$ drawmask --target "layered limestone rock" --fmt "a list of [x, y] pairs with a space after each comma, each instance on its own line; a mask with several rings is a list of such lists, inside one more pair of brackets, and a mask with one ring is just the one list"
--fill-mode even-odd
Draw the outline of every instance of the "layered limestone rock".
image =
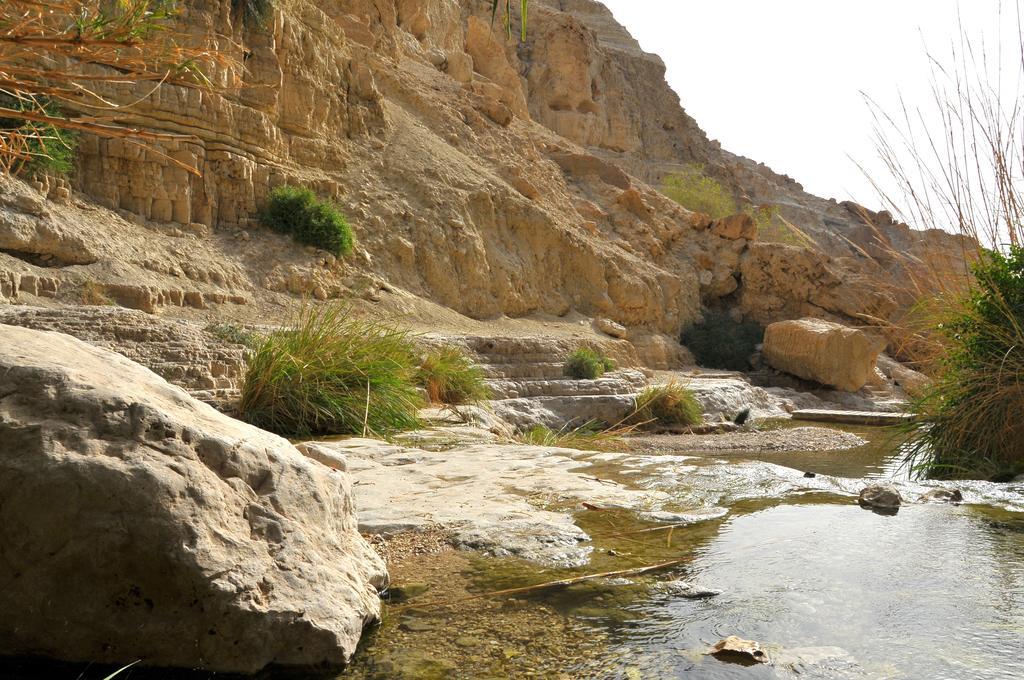
[[91, 306], [57, 309], [13, 305], [6, 308], [0, 306], [0, 323], [67, 334], [96, 346], [116, 352], [148, 368], [169, 382], [184, 388], [194, 397], [220, 403], [237, 395], [245, 368], [246, 348], [238, 337], [230, 341], [214, 335], [212, 331], [181, 320], [167, 320], [137, 311], [111, 306]]
[[[45, 239], [46, 219], [28, 218], [9, 258], [0, 252], [0, 294], [12, 297], [70, 291], [94, 279], [98, 293], [125, 307], [188, 314], [222, 302], [259, 302], [275, 294], [323, 299], [364, 295], [375, 304], [402, 310], [409, 298], [423, 298], [477, 319], [577, 312], [619, 324], [636, 338], [675, 337], [708, 304], [736, 305], [762, 323], [807, 314], [844, 320], [893, 308], [889, 299], [843, 292], [852, 282], [892, 273], [867, 259], [845, 240], [853, 213], [838, 204], [806, 195], [794, 181], [724, 152], [698, 128], [664, 80], [664, 63], [643, 51], [602, 5], [591, 0], [543, 0], [531, 14], [528, 43], [507, 41], [483, 3], [466, 0], [399, 1], [385, 7], [369, 0], [298, 0], [283, 4], [268, 27], [245, 26], [230, 0], [184, 2], [183, 27], [194, 39], [216, 45], [231, 62], [210, 70], [216, 90], [165, 87], [148, 97], [149, 88], [120, 85], [109, 96], [133, 101], [133, 123], [190, 137], [153, 153], [120, 141], [82, 137], [78, 186], [102, 205], [139, 224], [72, 202], [81, 222], [112, 226], [126, 235], [81, 249], [94, 261], [80, 274], [39, 270], [38, 257], [61, 254]], [[715, 224], [672, 203], [654, 189], [666, 172], [697, 162], [738, 193], [777, 205], [820, 246], [800, 252], [800, 271], [781, 272], [742, 219]], [[360, 246], [357, 256], [344, 262], [290, 244], [254, 223], [253, 217], [273, 185], [299, 183], [337, 201], [352, 219]], [[651, 358], [660, 365], [680, 361], [676, 351], [651, 345]], [[797, 281], [805, 269], [817, 277], [811, 294]], [[194, 165], [201, 175], [191, 175], [175, 163]], [[46, 191], [65, 201], [65, 191]], [[161, 235], [150, 245], [146, 232]]]
[[346, 474], [303, 456], [285, 440], [222, 415], [130, 360], [62, 334], [0, 325], [0, 584], [0, 607], [6, 614], [0, 626], [0, 655], [38, 655], [76, 661], [127, 663], [141, 658], [148, 664], [253, 673], [270, 664], [295, 665], [344, 664], [353, 654], [364, 627], [380, 615], [377, 591], [388, 584], [384, 565], [357, 531], [350, 481]]
[[862, 388], [874, 377], [876, 363], [885, 343], [875, 336], [860, 330], [818, 319], [802, 319], [773, 323], [766, 329], [762, 354], [765, 361], [774, 368], [802, 378], [850, 392], [856, 392]]

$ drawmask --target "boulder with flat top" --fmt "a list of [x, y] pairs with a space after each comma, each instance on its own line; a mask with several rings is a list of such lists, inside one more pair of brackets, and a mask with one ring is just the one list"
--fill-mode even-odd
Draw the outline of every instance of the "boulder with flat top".
[[869, 332], [820, 319], [806, 318], [798, 320], [784, 321], [771, 324], [766, 328], [762, 357], [771, 367], [798, 377], [849, 392], [857, 392], [873, 378], [876, 362], [885, 345], [884, 341]]

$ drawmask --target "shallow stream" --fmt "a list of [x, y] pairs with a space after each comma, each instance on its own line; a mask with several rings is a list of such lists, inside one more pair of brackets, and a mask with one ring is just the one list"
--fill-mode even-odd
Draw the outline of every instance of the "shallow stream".
[[[629, 512], [614, 510], [581, 510], [576, 520], [594, 538], [594, 558], [584, 570], [551, 570], [521, 561], [488, 559], [461, 553], [431, 556], [394, 574], [399, 587], [381, 628], [369, 638], [345, 678], [493, 678], [516, 677], [611, 678], [806, 678], [1008, 679], [1024, 677], [1024, 485], [962, 483], [966, 504], [910, 504], [888, 517], [859, 508], [854, 496], [870, 479], [895, 478], [906, 500], [914, 501], [926, 488], [908, 481], [884, 430], [855, 430], [874, 441], [866, 447], [839, 452], [641, 456], [595, 456], [594, 475], [672, 492], [682, 518], [693, 514], [721, 517], [670, 529]], [[615, 577], [515, 594], [464, 600], [468, 596], [586, 574], [622, 570], [676, 559], [688, 560], [672, 568], [637, 576]], [[772, 662], [745, 668], [704, 654], [709, 645], [730, 634], [762, 643]], [[671, 582], [680, 580], [722, 593], [697, 600], [683, 596]]]

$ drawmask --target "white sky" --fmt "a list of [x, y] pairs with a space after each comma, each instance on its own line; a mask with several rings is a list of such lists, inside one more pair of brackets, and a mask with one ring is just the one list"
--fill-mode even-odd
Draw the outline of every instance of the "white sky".
[[814, 194], [841, 199], [852, 198], [869, 206], [881, 206], [876, 193], [850, 158], [879, 169], [872, 133], [873, 118], [860, 93], [863, 89], [888, 112], [898, 113], [900, 94], [909, 105], [931, 107], [929, 51], [941, 58], [949, 56], [951, 41], [959, 40], [961, 20], [965, 33], [994, 51], [1000, 31], [1004, 35], [1003, 52], [1011, 64], [1021, 62], [1014, 0], [1004, 1], [1002, 23], [999, 18], [1000, 0], [860, 0], [853, 2], [819, 0], [602, 0], [648, 52], [659, 54], [667, 64], [669, 83], [681, 98], [684, 108], [713, 139], [718, 139], [726, 149], [769, 165], [776, 171], [790, 175]]

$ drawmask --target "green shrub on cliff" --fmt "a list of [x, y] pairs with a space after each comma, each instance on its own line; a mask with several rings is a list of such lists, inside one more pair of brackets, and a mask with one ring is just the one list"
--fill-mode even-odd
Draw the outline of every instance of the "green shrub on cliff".
[[354, 238], [351, 228], [342, 212], [332, 203], [321, 200], [309, 189], [287, 185], [274, 188], [260, 216], [261, 222], [270, 229], [291, 236], [298, 242], [320, 248], [337, 256], [344, 256], [351, 253], [354, 245]]
[[1024, 472], [1024, 302], [1024, 248], [1011, 247], [1006, 254], [991, 251], [983, 252], [973, 268], [975, 283], [973, 289], [940, 326], [946, 340], [946, 355], [941, 364], [939, 377], [931, 389], [916, 404], [920, 417], [914, 425], [907, 453], [917, 471], [934, 478], [985, 478], [1006, 480]]
[[340, 434], [380, 434], [417, 427], [422, 399], [414, 382], [418, 366], [416, 350], [407, 333], [379, 324], [353, 318], [347, 309], [338, 306], [310, 307], [303, 310], [293, 326], [270, 333], [254, 342], [242, 388], [240, 411], [243, 418], [254, 425], [288, 437]]
[[739, 210], [731, 192], [715, 179], [705, 174], [700, 166], [689, 166], [681, 171], [665, 178], [662, 190], [664, 194], [690, 211], [703, 213], [714, 219], [718, 219], [737, 214]]
[[736, 322], [726, 311], [713, 310], [705, 312], [703, 323], [693, 325], [685, 330], [681, 337], [682, 343], [690, 349], [700, 366], [708, 368], [741, 371], [750, 370], [749, 358], [756, 350], [756, 346], [763, 341], [764, 330], [759, 324], [752, 322]]
[[666, 177], [661, 188], [662, 193], [688, 210], [705, 214], [714, 219], [719, 219], [743, 212], [749, 215], [757, 225], [759, 240], [800, 246], [815, 247], [813, 239], [782, 217], [776, 207], [769, 205], [756, 206], [749, 203], [741, 206], [734, 198], [731, 192], [717, 180], [705, 174], [701, 166], [688, 166], [681, 171]]
[[567, 357], [563, 370], [565, 376], [579, 380], [592, 380], [601, 377], [604, 373], [615, 369], [614, 361], [593, 349], [584, 347], [576, 350]]
[[430, 352], [423, 358], [416, 375], [416, 383], [426, 390], [429, 400], [433, 403], [456, 405], [473, 403], [490, 398], [490, 391], [486, 384], [484, 371], [472, 362], [465, 352], [455, 346], [446, 346]]

